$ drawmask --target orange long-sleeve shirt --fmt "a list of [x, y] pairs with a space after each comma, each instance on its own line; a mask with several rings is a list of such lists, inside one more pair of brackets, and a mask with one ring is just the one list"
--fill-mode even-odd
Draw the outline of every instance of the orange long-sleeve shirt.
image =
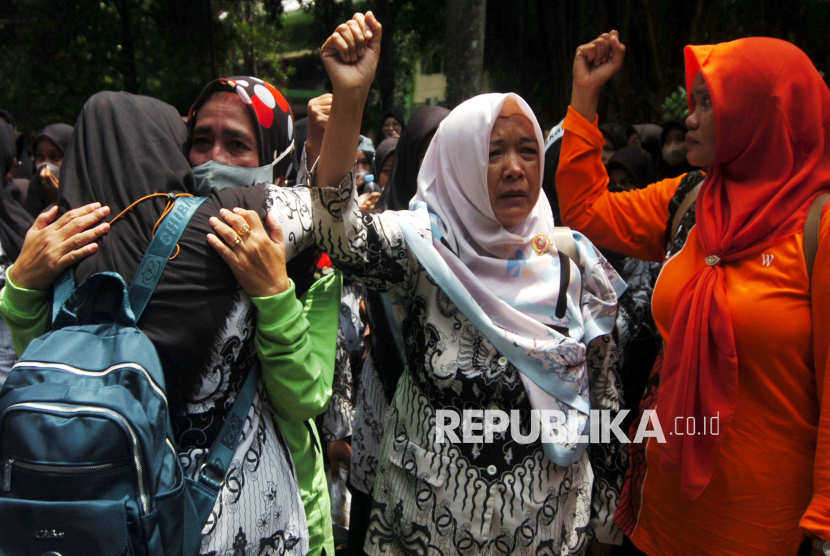
[[[719, 432], [725, 435], [711, 482], [697, 500], [682, 501], [679, 474], [664, 474], [659, 465], [658, 444], [652, 437], [646, 449], [647, 472], [642, 487], [642, 505], [631, 540], [650, 556], [795, 555], [805, 533], [830, 541], [830, 378], [826, 372], [830, 342], [830, 216], [825, 213], [820, 230], [820, 246], [813, 273], [812, 296], [803, 253], [803, 231], [788, 237], [757, 254], [723, 265], [739, 363], [739, 388], [737, 406], [730, 425]], [[682, 178], [675, 178], [656, 183], [644, 189], [625, 193], [608, 193], [608, 178], [600, 157], [604, 138], [597, 128], [571, 108], [566, 118], [557, 185], [563, 223], [585, 234], [595, 244], [629, 256], [656, 261], [665, 260], [668, 206]], [[665, 342], [670, 337], [672, 306], [685, 285], [706, 262], [696, 229], [692, 227], [684, 248], [665, 262], [654, 291], [652, 306], [655, 322]], [[686, 423], [660, 423], [665, 435], [686, 433]], [[701, 433], [702, 424], [697, 422], [695, 433]]]

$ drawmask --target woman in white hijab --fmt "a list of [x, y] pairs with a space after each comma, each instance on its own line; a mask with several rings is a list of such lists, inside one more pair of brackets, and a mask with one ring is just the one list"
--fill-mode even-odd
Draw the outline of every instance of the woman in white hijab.
[[[338, 267], [370, 287], [388, 293], [390, 314], [400, 326], [399, 346], [407, 363], [391, 405], [383, 438], [371, 520], [364, 547], [369, 554], [492, 555], [520, 553], [583, 554], [592, 537], [604, 542], [622, 541], [612, 519], [622, 476], [597, 472], [589, 460], [599, 459], [615, 466], [620, 454], [607, 452], [609, 445], [591, 445], [590, 454], [576, 436], [588, 433], [590, 408], [619, 409], [612, 339], [617, 297], [625, 285], [592, 245], [581, 234], [572, 233], [573, 259], [557, 248], [552, 213], [541, 187], [543, 164], [542, 132], [530, 107], [517, 95], [485, 94], [459, 105], [441, 124], [425, 156], [410, 211], [366, 214], [358, 210], [350, 145], [357, 145], [361, 112], [376, 67], [381, 27], [370, 13], [340, 26], [325, 44], [321, 54], [334, 88], [334, 99], [312, 193], [316, 239]], [[541, 426], [552, 442], [522, 441], [521, 435], [533, 435], [532, 408], [561, 411], [552, 427]], [[491, 413], [495, 420], [481, 426], [485, 410], [502, 410], [510, 423]], [[473, 418], [472, 426], [452, 428], [465, 418]]]

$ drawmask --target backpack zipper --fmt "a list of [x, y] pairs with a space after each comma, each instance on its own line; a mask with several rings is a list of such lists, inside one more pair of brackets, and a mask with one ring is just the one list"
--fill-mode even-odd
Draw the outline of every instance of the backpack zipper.
[[[25, 408], [58, 413], [94, 413], [106, 415], [120, 423], [128, 431], [133, 454], [133, 463], [136, 470], [139, 494], [139, 498], [144, 516], [150, 512], [148, 497], [145, 490], [143, 465], [141, 460], [140, 449], [136, 435], [129, 423], [123, 416], [112, 410], [88, 406], [70, 406], [48, 403], [27, 402], [12, 405], [5, 409], [0, 419], [0, 423], [5, 419], [6, 413], [13, 409], [21, 409]], [[4, 471], [4, 489], [10, 486], [11, 466], [18, 463], [11, 459], [6, 461]]]
[[13, 458], [9, 458], [5, 461], [4, 468], [3, 488], [4, 492], [9, 492], [11, 487], [11, 476], [12, 468], [16, 467], [27, 470], [44, 473], [63, 474], [71, 475], [78, 474], [85, 474], [111, 470], [116, 465], [113, 463], [109, 463], [90, 465], [59, 465], [37, 464], [21, 461], [17, 461]]
[[133, 363], [123, 363], [117, 364], [100, 371], [90, 371], [81, 369], [65, 364], [28, 361], [23, 361], [14, 365], [12, 369], [13, 370], [19, 367], [25, 368], [56, 369], [80, 376], [97, 376], [106, 375], [117, 370], [125, 368], [130, 368], [141, 372], [150, 384], [153, 389], [164, 402], [166, 408], [168, 404], [167, 399], [163, 390], [153, 379], [149, 373], [143, 366]]

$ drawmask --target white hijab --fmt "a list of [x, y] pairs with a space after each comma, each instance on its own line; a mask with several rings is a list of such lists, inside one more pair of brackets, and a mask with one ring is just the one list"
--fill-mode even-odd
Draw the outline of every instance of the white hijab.
[[[398, 218], [414, 227], [429, 241], [460, 283], [484, 311], [500, 334], [543, 370], [541, 375], [551, 379], [522, 380], [534, 408], [568, 410], [579, 407], [579, 418], [565, 424], [569, 430], [580, 433], [588, 423], [585, 408], [589, 407], [586, 344], [597, 336], [610, 333], [615, 323], [617, 294], [625, 290], [625, 284], [584, 235], [573, 233], [580, 262], [568, 261], [571, 278], [569, 284], [560, 284], [560, 256], [555, 244], [542, 254], [535, 251], [532, 242], [540, 233], [553, 239], [555, 225], [549, 203], [541, 187], [544, 158], [543, 138], [541, 129], [531, 109], [523, 99], [512, 93], [479, 95], [461, 104], [441, 123], [426, 153], [418, 178], [418, 189], [408, 211], [398, 213]], [[538, 202], [525, 221], [508, 230], [499, 223], [490, 204], [487, 179], [490, 134], [508, 95], [513, 98], [534, 127], [540, 157]], [[559, 445], [554, 455], [545, 445], [548, 456], [560, 465], [576, 459], [582, 451], [573, 445]], [[567, 312], [560, 318], [555, 314], [561, 286], [567, 289]], [[568, 331], [562, 334], [550, 326]]]

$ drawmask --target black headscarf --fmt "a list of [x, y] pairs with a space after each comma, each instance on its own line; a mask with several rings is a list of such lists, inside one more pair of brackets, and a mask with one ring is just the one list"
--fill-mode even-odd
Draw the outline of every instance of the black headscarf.
[[390, 179], [378, 204], [383, 210], [408, 210], [409, 202], [417, 191], [417, 178], [423, 153], [425, 153], [431, 139], [441, 123], [451, 112], [447, 108], [430, 106], [421, 108], [415, 111], [397, 143], [395, 158]]
[[16, 128], [16, 119], [13, 114], [9, 111], [5, 109], [0, 109], [0, 116], [13, 128], [13, 132]]
[[[308, 126], [309, 122], [308, 117], [305, 117], [296, 121], [294, 125], [294, 135], [295, 147], [292, 153], [292, 167], [287, 177], [289, 185], [296, 184], [296, 178], [300, 168], [302, 155], [309, 130]], [[310, 161], [311, 165], [315, 161]]]
[[545, 153], [545, 165], [543, 179], [543, 189], [550, 204], [555, 224], [561, 225], [561, 213], [558, 201], [558, 194], [556, 188], [556, 176], [560, 158], [562, 143], [562, 138], [560, 137], [547, 147]]
[[629, 126], [625, 135], [629, 136], [635, 131], [639, 134], [642, 148], [646, 150], [652, 157], [655, 169], [662, 156], [661, 147], [662, 147], [661, 138], [663, 130], [659, 125], [649, 123], [645, 124], [640, 124]]
[[661, 136], [661, 157], [657, 171], [657, 179], [661, 180], [669, 178], [674, 178], [693, 171], [696, 169], [686, 160], [681, 164], [673, 166], [667, 164], [662, 155], [662, 148], [665, 143], [669, 133], [673, 129], [680, 129], [684, 135], [689, 131], [682, 120], [671, 120], [664, 123], [662, 127], [663, 129]]
[[390, 116], [394, 118], [401, 124], [402, 130], [406, 129], [407, 123], [404, 116], [404, 113], [400, 110], [394, 107], [391, 107], [385, 111], [384, 111], [380, 121], [381, 125], [381, 133], [380, 137], [384, 137], [383, 133], [382, 126], [386, 119]]
[[0, 122], [0, 155], [3, 157], [1, 161], [3, 165], [2, 174], [0, 174], [0, 178], [4, 181], [6, 175], [12, 168], [16, 154], [15, 149], [15, 144], [14, 131], [12, 126], [4, 122]]
[[638, 189], [642, 189], [655, 181], [655, 174], [651, 157], [649, 153], [643, 149], [634, 145], [630, 145], [617, 150], [607, 164], [607, 170], [610, 171], [616, 167], [621, 167], [628, 171], [635, 180]]
[[70, 125], [62, 123], [51, 124], [41, 129], [35, 137], [33, 144], [36, 150], [38, 142], [45, 137], [49, 139], [65, 154], [73, 133], [74, 127]]
[[[394, 155], [399, 139], [391, 137], [387, 137], [381, 141], [376, 150], [374, 161], [375, 172], [379, 174], [375, 176], [375, 181], [379, 181], [379, 176], [385, 160], [390, 156]], [[391, 180], [391, 171], [390, 173], [390, 182]]]
[[15, 154], [15, 135], [12, 126], [4, 122], [0, 122], [0, 244], [4, 254], [8, 257], [10, 262], [16, 260], [22, 247], [26, 232], [31, 226], [33, 219], [13, 197], [9, 186], [5, 183], [5, 177], [13, 165]]
[[600, 131], [602, 132], [605, 139], [611, 143], [615, 150], [622, 148], [628, 144], [628, 139], [624, 129], [621, 125], [608, 123], [599, 126]]
[[[59, 150], [65, 155], [75, 127], [62, 123], [58, 123], [49, 125], [40, 130], [36, 136], [33, 144], [36, 152], [38, 142], [45, 137], [52, 141]], [[48, 207], [51, 203], [46, 197], [43, 187], [42, 181], [39, 174], [33, 166], [33, 175], [29, 183], [27, 197], [24, 205], [26, 209], [31, 215], [35, 217]]]
[[259, 166], [273, 163], [279, 156], [284, 155], [278, 164], [274, 166], [273, 183], [281, 184], [293, 169], [293, 157], [285, 151], [291, 146], [294, 135], [294, 125], [293, 114], [288, 103], [280, 92], [270, 84], [257, 78], [248, 76], [236, 76], [214, 80], [205, 87], [189, 111], [188, 122], [188, 129], [191, 136], [197, 121], [198, 111], [215, 92], [234, 92], [243, 100], [251, 115], [257, 135], [259, 150]]

